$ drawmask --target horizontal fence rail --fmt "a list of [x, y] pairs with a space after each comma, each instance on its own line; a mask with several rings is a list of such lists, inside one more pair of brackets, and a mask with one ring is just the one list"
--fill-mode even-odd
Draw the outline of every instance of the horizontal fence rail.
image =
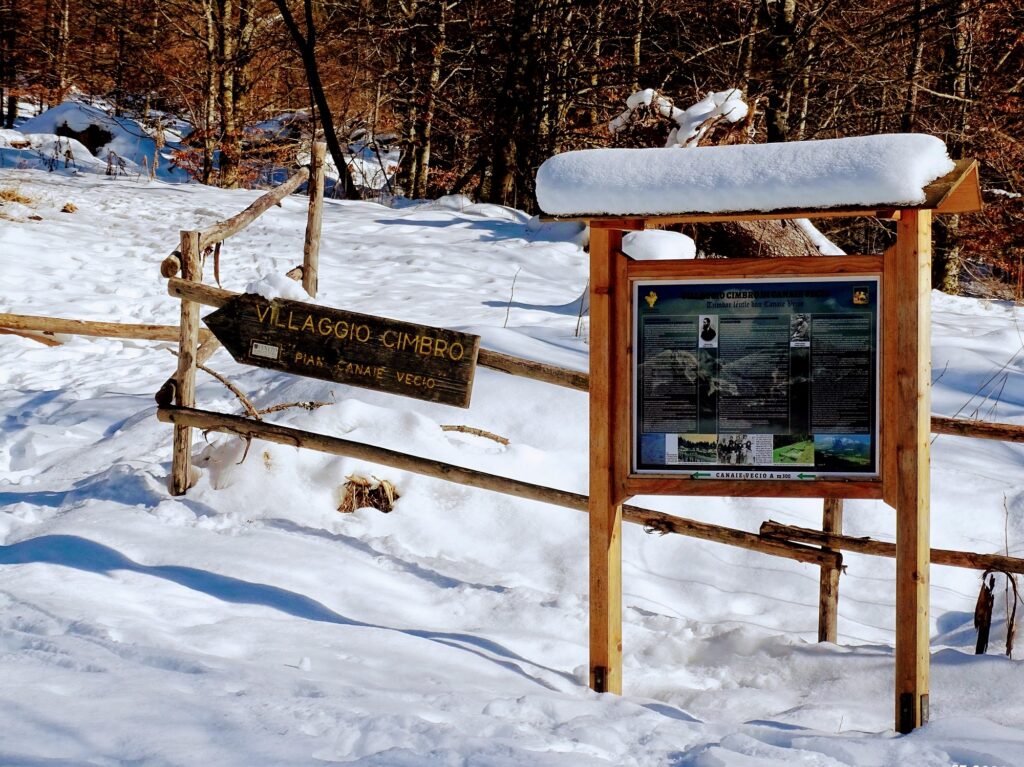
[[[861, 554], [894, 558], [896, 554], [896, 547], [894, 543], [880, 541], [869, 538], [830, 533], [784, 524], [769, 520], [760, 526], [760, 536], [775, 540], [785, 540], [823, 546]], [[1024, 574], [1024, 559], [1015, 557], [993, 554], [984, 554], [931, 548], [931, 563], [940, 565], [980, 570], [995, 570], [1012, 573]]]
[[[142, 340], [167, 341], [177, 342], [179, 338], [179, 325], [133, 324], [82, 320], [40, 316], [0, 313], [0, 329], [16, 330], [47, 334], [60, 334]], [[200, 329], [201, 343], [213, 337], [209, 330]]]
[[[588, 373], [524, 359], [481, 348], [477, 364], [507, 373], [582, 391], [589, 391], [589, 377]], [[1024, 425], [957, 419], [933, 415], [931, 421], [932, 433], [1024, 443]], [[173, 277], [168, 280], [168, 293], [174, 297], [216, 307], [221, 307], [238, 293]]]
[[[237, 435], [246, 439], [255, 439], [364, 460], [421, 475], [584, 512], [588, 512], [588, 496], [556, 489], [408, 454], [372, 445], [236, 416], [188, 408], [166, 405], [158, 408], [157, 415], [162, 422]], [[786, 558], [805, 563], [836, 568], [841, 566], [841, 555], [812, 546], [768, 539], [759, 535], [625, 504], [622, 518], [657, 533], [675, 533]]]

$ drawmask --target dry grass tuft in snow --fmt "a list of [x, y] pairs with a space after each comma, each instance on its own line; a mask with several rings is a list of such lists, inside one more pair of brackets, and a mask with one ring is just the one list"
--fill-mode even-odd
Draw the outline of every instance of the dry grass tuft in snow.
[[380, 480], [375, 477], [371, 480], [359, 475], [348, 475], [342, 489], [343, 493], [341, 501], [338, 507], [338, 511], [344, 513], [352, 513], [361, 508], [373, 508], [387, 514], [392, 511], [396, 500], [400, 497], [394, 485], [389, 480]]
[[0, 200], [4, 203], [18, 203], [24, 205], [28, 205], [33, 204], [34, 200], [21, 192], [19, 188], [14, 187], [0, 189]]

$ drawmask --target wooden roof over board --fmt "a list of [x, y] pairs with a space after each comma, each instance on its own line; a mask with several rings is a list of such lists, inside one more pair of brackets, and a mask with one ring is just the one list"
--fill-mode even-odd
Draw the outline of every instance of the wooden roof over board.
[[610, 216], [606, 214], [563, 216], [541, 216], [543, 221], [582, 221], [598, 228], [639, 229], [660, 227], [668, 224], [799, 218], [833, 218], [863, 216], [897, 219], [901, 209], [926, 209], [940, 215], [948, 215], [981, 211], [983, 206], [980, 187], [978, 164], [977, 160], [957, 160], [954, 170], [923, 188], [926, 198], [923, 204], [914, 206], [900, 205], [878, 205], [858, 207], [806, 209], [783, 209], [771, 211], [748, 211], [711, 213], [682, 211], [673, 214], [649, 216]]

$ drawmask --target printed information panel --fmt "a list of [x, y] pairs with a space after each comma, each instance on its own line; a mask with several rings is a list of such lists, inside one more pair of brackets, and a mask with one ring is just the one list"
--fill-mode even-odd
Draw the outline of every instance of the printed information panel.
[[879, 300], [880, 282], [878, 277], [767, 278], [685, 281], [639, 281], [634, 284], [633, 472], [684, 474], [696, 479], [807, 480], [842, 477], [870, 478], [878, 476]]

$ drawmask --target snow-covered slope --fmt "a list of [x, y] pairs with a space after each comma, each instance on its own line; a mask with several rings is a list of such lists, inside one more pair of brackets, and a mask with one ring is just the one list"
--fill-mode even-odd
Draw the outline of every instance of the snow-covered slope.
[[[0, 130], [0, 167], [44, 169], [72, 174], [80, 172], [140, 177], [148, 177], [155, 158], [157, 163], [156, 175], [162, 181], [182, 183], [191, 180], [188, 172], [174, 163], [174, 151], [181, 148], [179, 134], [169, 129], [164, 130], [164, 140], [159, 151], [151, 133], [138, 122], [126, 117], [116, 117], [96, 106], [81, 101], [69, 100], [19, 123], [18, 130]], [[79, 140], [87, 132], [96, 144], [92, 151]]]
[[[892, 735], [893, 563], [850, 555], [840, 589], [840, 646], [815, 644], [818, 571], [813, 567], [627, 526], [624, 548], [625, 696], [595, 695], [586, 689], [586, 527], [583, 515], [307, 451], [256, 443], [247, 451], [237, 438], [197, 435], [201, 482], [182, 499], [167, 495], [170, 429], [156, 422], [152, 395], [175, 367], [169, 344], [76, 338], [52, 350], [13, 335], [0, 340], [0, 765], [85, 764], [196, 765], [306, 765], [326, 763], [408, 767], [546, 765], [1024, 765], [1024, 665], [1000, 655], [1006, 615], [999, 592], [992, 655], [974, 657], [972, 615], [980, 577], [972, 571], [933, 567], [933, 723], [908, 737]], [[455, 199], [394, 210], [372, 204], [327, 201], [321, 250], [320, 301], [348, 309], [477, 332], [487, 347], [579, 369], [587, 367], [587, 343], [573, 335], [588, 265], [570, 226], [538, 227], [517, 211]], [[134, 322], [176, 322], [177, 302], [167, 296], [157, 268], [183, 228], [201, 227], [239, 211], [259, 193], [3, 170], [0, 184], [35, 200], [24, 211], [0, 220], [0, 311]], [[271, 417], [285, 423], [580, 492], [586, 491], [587, 402], [584, 394], [479, 369], [471, 409], [463, 410], [240, 366], [220, 351], [209, 364], [247, 391], [258, 406], [309, 400], [333, 403], [312, 412], [293, 408]], [[1024, 422], [1023, 313], [1006, 305], [935, 296], [935, 410]], [[933, 445], [933, 546], [1024, 554], [1024, 448], [941, 436]], [[223, 286], [234, 290], [300, 262], [306, 203], [297, 196], [269, 212], [223, 248]], [[753, 530], [765, 519], [820, 525], [820, 503], [810, 501], [642, 498], [638, 504]], [[337, 513], [341, 484], [353, 472], [390, 479], [402, 495], [393, 512]], [[845, 517], [848, 533], [892, 538], [893, 513], [878, 502], [851, 502]], [[238, 403], [223, 386], [201, 373], [198, 397], [202, 407], [238, 413]], [[509, 446], [440, 428], [465, 424], [508, 437]]]

